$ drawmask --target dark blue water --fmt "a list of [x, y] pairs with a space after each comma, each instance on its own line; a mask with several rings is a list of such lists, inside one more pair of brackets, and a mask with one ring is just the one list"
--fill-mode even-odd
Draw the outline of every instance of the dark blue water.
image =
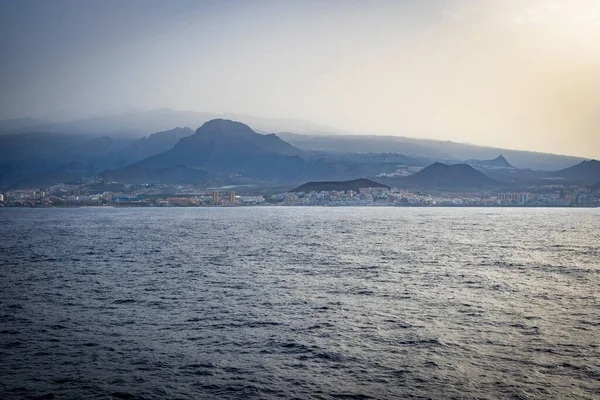
[[533, 399], [600, 399], [600, 209], [234, 208], [160, 209], [88, 209], [0, 209], [0, 398], [110, 399], [279, 398], [352, 399], [375, 398]]

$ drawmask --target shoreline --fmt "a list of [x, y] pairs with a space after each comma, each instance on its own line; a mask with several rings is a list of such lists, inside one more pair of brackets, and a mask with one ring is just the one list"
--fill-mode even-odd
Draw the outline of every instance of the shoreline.
[[391, 204], [387, 205], [368, 205], [336, 204], [327, 205], [323, 204], [308, 205], [304, 204], [300, 205], [285, 205], [270, 204], [266, 205], [215, 205], [183, 206], [173, 205], [165, 206], [143, 205], [109, 205], [95, 206], [80, 205], [58, 206], [0, 206], [0, 209], [6, 208], [9, 209], [26, 209], [30, 208], [37, 209], [72, 209], [77, 208], [112, 209], [143, 208], [163, 209], [170, 208], [262, 208], [269, 207], [278, 208], [282, 207], [289, 208], [299, 207], [312, 208], [340, 208], [344, 207], [351, 208], [488, 208], [492, 209], [503, 208], [551, 208], [580, 209], [593, 209], [600, 208], [600, 206], [590, 205], [572, 205], [568, 206], [562, 205], [395, 205]]

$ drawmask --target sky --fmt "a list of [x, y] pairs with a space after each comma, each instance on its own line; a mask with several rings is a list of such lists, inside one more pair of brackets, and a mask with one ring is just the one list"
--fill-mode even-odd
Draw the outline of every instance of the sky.
[[97, 115], [133, 109], [144, 110], [159, 108], [221, 113], [228, 112], [266, 117], [304, 119], [350, 133], [397, 135], [458, 141], [491, 146], [600, 158], [600, 0], [420, 0], [360, 1], [272, 0], [235, 1], [75, 0], [0, 0], [0, 118]]

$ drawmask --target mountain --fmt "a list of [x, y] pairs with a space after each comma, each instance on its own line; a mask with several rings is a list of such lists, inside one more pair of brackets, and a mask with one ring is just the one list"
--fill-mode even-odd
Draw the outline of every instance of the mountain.
[[299, 148], [306, 151], [327, 151], [337, 153], [397, 153], [412, 157], [424, 157], [433, 160], [448, 163], [460, 162], [460, 160], [487, 160], [502, 154], [507, 157], [515, 167], [547, 171], [552, 171], [570, 166], [577, 162], [583, 161], [584, 158], [535, 152], [503, 149], [446, 141], [413, 138], [398, 136], [359, 135], [310, 135], [285, 132], [278, 134], [282, 139]]
[[509, 163], [503, 155], [500, 155], [494, 159], [490, 160], [467, 160], [466, 163], [472, 166], [486, 169], [490, 168], [491, 169], [495, 169], [499, 168], [506, 169], [514, 169], [515, 167]]
[[117, 160], [115, 164], [121, 166], [128, 165], [171, 149], [181, 138], [192, 135], [194, 131], [187, 127], [182, 128], [178, 127], [173, 129], [155, 133], [147, 137], [143, 137], [137, 140], [116, 155]]
[[113, 156], [131, 144], [131, 140], [106, 136], [94, 137], [72, 134], [50, 133], [23, 133], [23, 134], [0, 135], [0, 188], [19, 187], [43, 187], [53, 184], [58, 180], [65, 179], [72, 180], [81, 177], [80, 174], [92, 174], [112, 166], [114, 161]]
[[239, 121], [253, 127], [257, 133], [278, 132], [279, 137], [297, 148], [307, 151], [325, 151], [335, 153], [398, 153], [413, 158], [427, 158], [431, 161], [439, 161], [447, 163], [455, 163], [461, 160], [488, 160], [501, 153], [508, 158], [515, 167], [535, 170], [554, 171], [568, 167], [584, 160], [583, 158], [534, 152], [511, 150], [438, 140], [418, 139], [400, 136], [360, 135], [351, 135], [345, 134], [330, 127], [298, 119], [276, 119], [229, 113], [222, 114], [175, 110], [164, 108], [145, 111], [131, 111], [117, 114], [66, 120], [64, 115], [46, 115], [42, 118], [23, 118], [0, 121], [0, 137], [10, 133], [49, 132], [91, 137], [104, 136], [127, 138], [139, 138], [150, 133], [167, 131], [176, 126], [187, 126], [196, 127], [212, 119], [221, 118]]
[[491, 178], [467, 164], [459, 164], [449, 165], [437, 162], [420, 171], [403, 179], [406, 185], [422, 188], [433, 189], [438, 189], [457, 190], [490, 187], [497, 185], [499, 182]]
[[308, 182], [294, 189], [290, 190], [290, 192], [309, 192], [313, 191], [317, 192], [324, 191], [349, 191], [351, 190], [357, 192], [362, 188], [383, 188], [390, 189], [389, 186], [364, 178], [347, 181], [326, 181]]
[[195, 133], [189, 128], [177, 128], [161, 132], [136, 140], [105, 136], [96, 137], [76, 134], [48, 133], [31, 133], [0, 135], [0, 188], [30, 188], [45, 187], [58, 183], [92, 176], [106, 169], [123, 167], [170, 149], [182, 138]]
[[106, 136], [88, 136], [73, 134], [51, 133], [24, 133], [21, 134], [0, 135], [0, 158], [3, 162], [14, 161], [27, 161], [41, 159], [54, 164], [64, 164], [74, 161], [88, 162], [97, 161], [125, 148], [131, 144], [133, 140]]
[[[306, 180], [330, 180], [351, 179], [361, 176], [375, 175], [381, 171], [382, 166], [386, 168], [394, 168], [397, 161], [406, 159], [398, 156], [367, 157], [363, 160], [324, 157], [317, 154], [308, 154], [286, 142], [274, 134], [259, 134], [243, 123], [222, 119], [215, 119], [205, 123], [191, 135], [180, 139], [171, 149], [147, 158], [134, 164], [137, 169], [153, 170], [181, 165], [197, 170], [201, 170], [207, 172], [207, 180], [220, 184], [246, 184], [250, 183], [260, 185], [291, 184]], [[115, 179], [124, 179], [133, 175], [124, 171], [117, 171], [110, 172]]]
[[18, 189], [45, 188], [54, 185], [78, 180], [84, 177], [92, 177], [98, 173], [98, 169], [92, 166], [79, 162], [71, 162], [66, 164], [55, 167], [48, 167], [43, 170], [33, 174], [26, 174], [16, 181], [11, 183], [11, 188]]
[[304, 153], [288, 143], [282, 140], [275, 134], [264, 135], [256, 133], [248, 126], [242, 123], [223, 119], [215, 119], [205, 123], [192, 135], [181, 139], [172, 149], [140, 161], [136, 165], [142, 168], [155, 168], [181, 165], [204, 170], [214, 175], [232, 175], [244, 178], [265, 180], [287, 178], [300, 175], [304, 172], [305, 164]]
[[[223, 119], [207, 121], [195, 132], [188, 128], [177, 128], [156, 133], [140, 139], [57, 133], [28, 133], [4, 135], [0, 136], [0, 187], [5, 188], [47, 187], [60, 181], [93, 177], [104, 171], [103, 178], [124, 183], [172, 183], [209, 181], [216, 184], [254, 184], [263, 185], [284, 184], [289, 185], [311, 180], [345, 180], [395, 171], [398, 165], [411, 164], [427, 165], [423, 159], [413, 159], [397, 154], [388, 153], [382, 154], [330, 154], [306, 153], [284, 141], [274, 134], [259, 134], [245, 124]], [[152, 174], [158, 174], [155, 180]]]
[[575, 181], [589, 183], [595, 183], [600, 181], [600, 161], [594, 160], [587, 160], [589, 161], [584, 161], [576, 165], [560, 170], [553, 174], [554, 175], [563, 178]]

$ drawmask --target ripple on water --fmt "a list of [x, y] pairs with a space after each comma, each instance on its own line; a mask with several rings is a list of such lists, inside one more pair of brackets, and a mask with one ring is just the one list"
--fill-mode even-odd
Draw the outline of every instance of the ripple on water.
[[0, 397], [4, 399], [105, 398], [121, 399], [270, 398], [361, 399], [377, 398], [594, 399], [600, 397], [600, 310], [598, 304], [600, 237], [599, 210], [338, 208], [261, 208], [131, 209], [0, 209], [0, 225], [11, 231], [0, 242]]

